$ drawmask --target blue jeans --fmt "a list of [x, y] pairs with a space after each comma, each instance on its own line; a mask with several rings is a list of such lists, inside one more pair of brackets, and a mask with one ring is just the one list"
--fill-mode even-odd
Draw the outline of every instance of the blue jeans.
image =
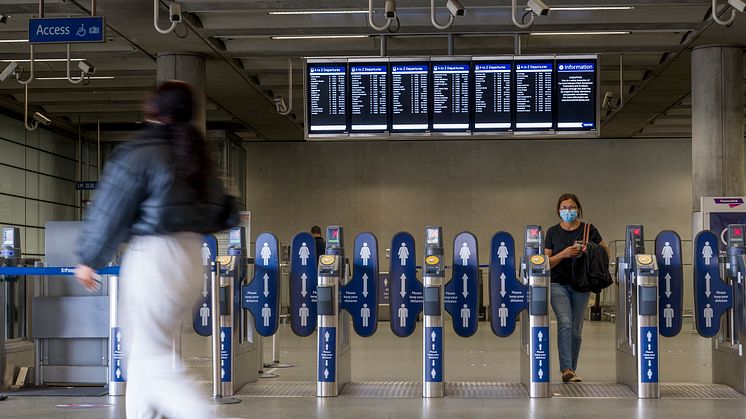
[[557, 325], [558, 331], [557, 335], [558, 352], [560, 363], [560, 371], [570, 368], [574, 371], [576, 370], [582, 341], [582, 334], [585, 312], [590, 296], [590, 292], [579, 292], [574, 290], [571, 285], [567, 285], [551, 283], [551, 304], [557, 320]]

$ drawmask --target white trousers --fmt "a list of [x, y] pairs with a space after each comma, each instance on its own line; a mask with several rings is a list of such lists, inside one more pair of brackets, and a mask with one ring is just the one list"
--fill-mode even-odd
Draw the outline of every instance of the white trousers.
[[123, 259], [120, 284], [122, 299], [120, 306], [123, 313], [123, 330], [127, 364], [126, 417], [132, 419], [167, 417], [177, 419], [201, 419], [213, 417], [213, 411], [206, 394], [200, 392], [193, 379], [182, 369], [173, 369], [173, 339], [180, 339], [183, 319], [192, 308], [200, 292], [203, 269], [201, 265], [201, 236], [193, 233], [179, 233], [166, 236], [146, 236], [133, 238]]

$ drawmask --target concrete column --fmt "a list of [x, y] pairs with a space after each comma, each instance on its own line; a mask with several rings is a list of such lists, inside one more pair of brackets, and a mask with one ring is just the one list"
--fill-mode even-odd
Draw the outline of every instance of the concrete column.
[[162, 52], [157, 55], [157, 83], [159, 84], [168, 80], [178, 80], [186, 82], [192, 85], [195, 91], [195, 100], [194, 124], [206, 135], [206, 101], [205, 97], [206, 75], [206, 68], [205, 57], [199, 53], [185, 52]]
[[692, 154], [693, 204], [694, 212], [700, 210], [700, 196], [740, 196], [745, 194], [744, 120], [743, 95], [743, 46], [703, 46], [694, 49], [692, 54]]

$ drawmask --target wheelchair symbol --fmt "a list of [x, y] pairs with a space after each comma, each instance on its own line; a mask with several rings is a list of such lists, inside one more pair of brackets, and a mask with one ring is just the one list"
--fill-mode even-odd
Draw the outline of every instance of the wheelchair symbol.
[[81, 27], [77, 30], [76, 35], [76, 36], [81, 37], [85, 37], [87, 34], [87, 32], [85, 28], [85, 24], [81, 24]]

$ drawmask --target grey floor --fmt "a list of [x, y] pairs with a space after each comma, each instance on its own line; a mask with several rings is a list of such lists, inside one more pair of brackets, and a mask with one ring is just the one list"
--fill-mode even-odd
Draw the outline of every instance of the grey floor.
[[[671, 398], [639, 401], [633, 398], [581, 398], [559, 397], [544, 400], [447, 397], [436, 400], [424, 400], [418, 397], [400, 398], [371, 398], [344, 396], [334, 399], [317, 399], [313, 397], [252, 397], [256, 389], [287, 382], [297, 382], [296, 386], [312, 388], [308, 383], [315, 379], [315, 337], [299, 338], [290, 333], [288, 325], [281, 326], [281, 361], [296, 365], [291, 368], [273, 370], [280, 377], [251, 384], [239, 392], [240, 405], [216, 406], [215, 417], [270, 418], [465, 418], [524, 417], [581, 418], [592, 417], [615, 418], [746, 418], [746, 399], [706, 400]], [[466, 339], [450, 334], [446, 336], [446, 379], [451, 382], [497, 382], [514, 383], [519, 381], [518, 336], [502, 339], [495, 337], [486, 323], [482, 323], [476, 336]], [[396, 338], [390, 331], [388, 323], [382, 322], [375, 336], [368, 338], [353, 338], [353, 363], [352, 380], [356, 383], [386, 382], [417, 382], [420, 375], [420, 329], [410, 338]], [[0, 403], [0, 417], [124, 418], [123, 399], [111, 397], [91, 398], [11, 398]], [[686, 324], [681, 335], [672, 339], [661, 338], [661, 382], [710, 384], [710, 341], [699, 337], [691, 329], [691, 324]], [[586, 323], [579, 373], [589, 383], [613, 383], [615, 379], [614, 350], [614, 325], [609, 323]], [[202, 341], [191, 338], [185, 340], [187, 346], [202, 345]], [[94, 405], [71, 408], [57, 406], [74, 403]], [[558, 381], [560, 376], [555, 367], [553, 380]], [[553, 365], [557, 365], [556, 351], [553, 351]]]

